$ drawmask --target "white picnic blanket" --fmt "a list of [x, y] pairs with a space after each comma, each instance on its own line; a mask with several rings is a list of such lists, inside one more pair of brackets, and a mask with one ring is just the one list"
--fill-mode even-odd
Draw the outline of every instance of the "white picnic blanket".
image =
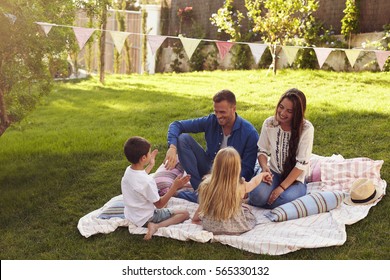
[[[283, 222], [273, 222], [264, 216], [269, 210], [254, 207], [250, 207], [257, 220], [257, 226], [252, 230], [239, 236], [223, 235], [214, 235], [210, 232], [203, 230], [201, 225], [192, 224], [190, 219], [183, 223], [159, 229], [155, 235], [184, 241], [189, 240], [200, 242], [219, 242], [239, 249], [258, 254], [280, 255], [306, 248], [313, 248], [335, 246], [339, 246], [345, 243], [347, 237], [346, 226], [357, 222], [367, 216], [371, 207], [375, 206], [380, 200], [368, 205], [352, 206], [342, 203], [341, 206], [328, 212]], [[105, 206], [84, 216], [79, 220], [78, 227], [81, 234], [86, 237], [99, 233], [111, 233], [118, 227], [128, 227], [130, 234], [146, 234], [147, 228], [137, 227], [126, 220], [121, 218], [101, 219], [96, 218]], [[354, 177], [347, 179], [339, 174], [343, 167], [323, 164], [321, 171], [338, 172], [337, 181], [329, 181], [325, 175], [322, 182], [308, 183], [308, 192], [331, 190], [338, 190], [348, 193]], [[167, 207], [187, 209], [192, 217], [198, 205], [178, 198], [171, 198]], [[379, 178], [373, 178], [385, 192], [387, 183]], [[355, 176], [367, 175], [366, 169], [360, 166], [357, 173], [351, 175]], [[122, 199], [122, 195], [118, 195], [105, 204], [106, 205], [113, 201]], [[356, 161], [349, 161], [349, 165], [356, 165]], [[349, 174], [353, 167], [349, 166], [346, 170]], [[377, 163], [376, 168], [379, 173], [380, 168]], [[324, 170], [329, 167], [335, 170]], [[370, 161], [374, 163], [379, 161]]]

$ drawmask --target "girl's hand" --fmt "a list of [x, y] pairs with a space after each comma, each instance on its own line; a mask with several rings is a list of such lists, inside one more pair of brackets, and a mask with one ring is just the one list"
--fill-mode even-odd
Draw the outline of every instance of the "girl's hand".
[[267, 202], [268, 205], [271, 205], [280, 195], [284, 190], [280, 187], [278, 187], [274, 189], [271, 193]]
[[263, 182], [268, 183], [266, 184], [272, 185], [273, 180], [273, 176], [272, 173], [268, 172], [261, 172], [264, 174], [263, 177]]

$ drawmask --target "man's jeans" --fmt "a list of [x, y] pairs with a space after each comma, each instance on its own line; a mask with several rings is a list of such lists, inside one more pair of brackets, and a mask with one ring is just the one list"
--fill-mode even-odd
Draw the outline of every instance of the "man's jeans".
[[185, 199], [193, 202], [197, 202], [198, 196], [197, 189], [202, 180], [203, 176], [209, 173], [212, 166], [212, 161], [206, 153], [201, 145], [196, 142], [189, 134], [181, 134], [178, 138], [177, 147], [177, 151], [180, 162], [187, 174], [191, 175], [190, 181], [193, 188], [195, 192], [185, 191], [180, 191], [177, 197]]

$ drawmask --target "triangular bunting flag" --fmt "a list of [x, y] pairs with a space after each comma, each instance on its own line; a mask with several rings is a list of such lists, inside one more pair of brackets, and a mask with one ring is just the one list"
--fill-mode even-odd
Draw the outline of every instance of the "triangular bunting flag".
[[55, 26], [55, 24], [53, 24], [42, 22], [36, 22], [39, 26], [40, 24], [40, 26], [44, 32], [47, 37], [48, 35], [48, 34], [53, 26]]
[[283, 46], [282, 48], [287, 58], [289, 66], [290, 65], [294, 62], [294, 61], [298, 51], [300, 49], [299, 47], [291, 46]]
[[78, 44], [79, 44], [80, 51], [84, 46], [85, 44], [91, 36], [95, 29], [90, 28], [74, 27], [73, 28]]
[[333, 49], [329, 48], [313, 48], [316, 54], [320, 68], [322, 68], [323, 65], [328, 56], [329, 56], [330, 52], [332, 52]]
[[250, 48], [253, 56], [255, 60], [255, 63], [258, 64], [267, 46], [267, 45], [262, 44], [248, 43], [248, 45]]
[[15, 15], [7, 13], [3, 13], [4, 15], [5, 16], [6, 16], [11, 23], [14, 24], [17, 19], [17, 17]]
[[131, 33], [116, 31], [110, 31], [110, 34], [113, 40], [115, 46], [119, 54], [121, 53], [122, 49], [127, 38], [130, 34]]
[[184, 49], [189, 59], [191, 59], [192, 56], [197, 47], [201, 41], [200, 39], [184, 38], [186, 37], [179, 36], [180, 39]]
[[375, 51], [375, 53], [379, 67], [380, 67], [381, 71], [383, 70], [383, 67], [387, 59], [390, 55], [390, 51]]
[[345, 49], [345, 53], [352, 67], [354, 67], [354, 65], [357, 59], [361, 52], [360, 50], [352, 49]]
[[225, 56], [229, 51], [234, 44], [235, 43], [229, 42], [216, 41], [216, 45], [218, 49], [220, 56], [221, 60], [223, 60]]
[[150, 46], [152, 53], [152, 55], [154, 55], [158, 49], [162, 44], [166, 38], [166, 36], [154, 35], [147, 35], [147, 40]]

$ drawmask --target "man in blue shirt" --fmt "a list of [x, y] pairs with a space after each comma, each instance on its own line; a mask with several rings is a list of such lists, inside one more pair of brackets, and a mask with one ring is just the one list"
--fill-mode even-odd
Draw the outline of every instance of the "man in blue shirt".
[[[255, 164], [257, 157], [257, 144], [259, 136], [255, 128], [251, 123], [237, 115], [236, 110], [236, 99], [234, 93], [228, 90], [222, 90], [215, 94], [213, 98], [214, 106], [214, 113], [204, 117], [187, 120], [175, 121], [170, 124], [168, 130], [168, 144], [169, 148], [166, 154], [165, 163], [166, 168], [170, 169], [174, 168], [177, 162], [177, 155], [181, 164], [186, 172], [191, 175], [191, 184], [195, 192], [183, 191], [178, 193], [178, 197], [197, 203], [197, 190], [203, 176], [209, 173], [214, 159], [219, 149], [229, 146], [234, 147], [241, 156], [242, 176], [247, 182], [253, 177]], [[187, 133], [200, 133], [204, 133], [206, 144], [206, 151]]]

